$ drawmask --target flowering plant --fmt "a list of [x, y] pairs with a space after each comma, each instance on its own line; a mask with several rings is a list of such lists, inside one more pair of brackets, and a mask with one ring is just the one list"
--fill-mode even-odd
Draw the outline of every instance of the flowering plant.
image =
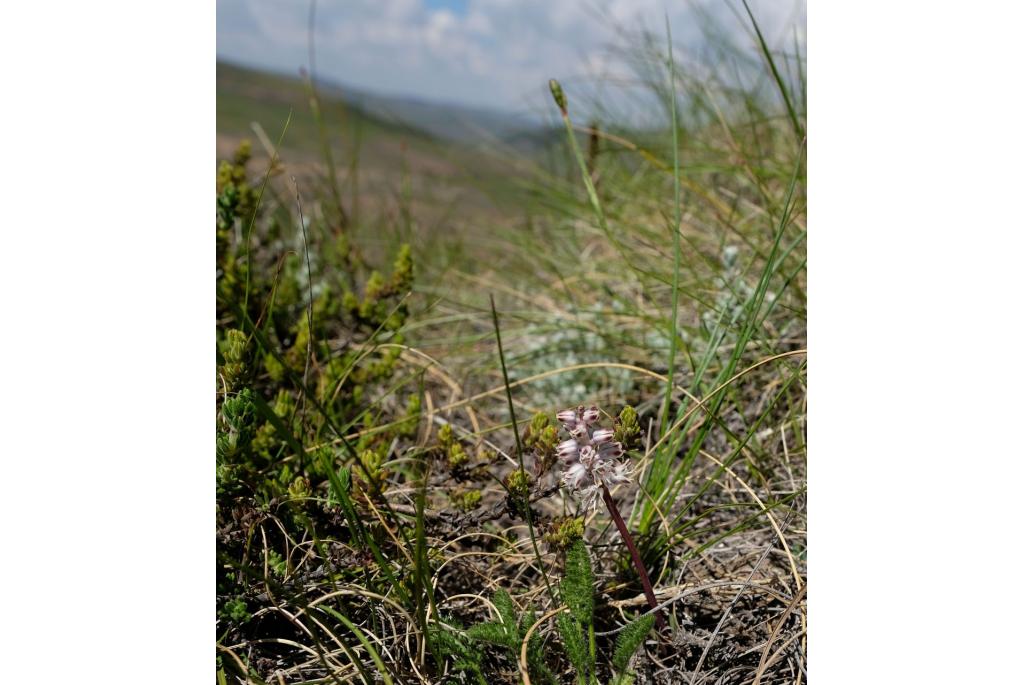
[[594, 427], [601, 415], [597, 407], [580, 407], [559, 412], [557, 418], [571, 437], [557, 446], [556, 451], [563, 472], [561, 484], [581, 499], [581, 510], [585, 512], [593, 509], [603, 486], [628, 482], [632, 473], [630, 464], [618, 461], [624, 454], [623, 444], [614, 440], [614, 430]]
[[574, 409], [567, 409], [559, 412], [556, 417], [571, 437], [557, 446], [556, 453], [562, 468], [561, 485], [581, 499], [581, 510], [585, 512], [593, 509], [600, 493], [631, 555], [649, 605], [654, 613], [659, 630], [664, 627], [664, 621], [659, 611], [651, 583], [638, 549], [612, 497], [608, 486], [628, 482], [632, 474], [632, 469], [628, 462], [619, 462], [625, 451], [622, 443], [614, 439], [616, 431], [595, 427], [600, 418], [600, 410], [594, 406], [586, 407], [580, 406]]

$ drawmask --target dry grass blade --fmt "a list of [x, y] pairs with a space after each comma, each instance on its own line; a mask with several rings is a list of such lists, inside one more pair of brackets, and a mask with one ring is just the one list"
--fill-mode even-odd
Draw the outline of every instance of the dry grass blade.
[[531, 685], [531, 681], [528, 670], [527, 659], [527, 651], [529, 641], [535, 631], [545, 622], [561, 613], [568, 611], [568, 607], [560, 606], [558, 608], [550, 610], [535, 621], [526, 632], [521, 643], [519, 654], [519, 672], [524, 685]]
[[[765, 645], [752, 685], [759, 685], [762, 677], [769, 664], [768, 654], [771, 647], [789, 616], [793, 612], [803, 599], [806, 594], [806, 586], [805, 584], [793, 598], [783, 613], [779, 618], [768, 640]], [[796, 638], [803, 634], [803, 630], [799, 635], [795, 635], [791, 640]]]
[[[777, 534], [767, 546], [750, 573], [743, 586], [730, 603], [722, 615], [711, 636], [708, 640], [692, 673], [690, 680], [691, 685], [694, 683], [709, 652], [723, 626], [739, 599], [750, 584], [762, 564], [778, 540], [779, 534]], [[787, 527], [791, 514], [783, 521], [782, 530]]]

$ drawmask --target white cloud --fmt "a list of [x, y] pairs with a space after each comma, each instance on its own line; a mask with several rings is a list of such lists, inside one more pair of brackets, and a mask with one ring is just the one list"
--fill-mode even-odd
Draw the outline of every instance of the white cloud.
[[[547, 79], [552, 76], [582, 82], [581, 77], [601, 75], [624, 78], [629, 70], [621, 49], [636, 43], [635, 33], [644, 28], [661, 38], [668, 10], [679, 58], [684, 59], [686, 48], [697, 50], [700, 40], [696, 18], [701, 12], [710, 16], [745, 45], [752, 44], [739, 20], [723, 0], [694, 0], [689, 4], [659, 0], [468, 0], [465, 12], [429, 8], [426, 0], [321, 0], [316, 7], [316, 61], [318, 76], [368, 89], [519, 110], [543, 102]], [[308, 62], [308, 0], [218, 0], [218, 56], [293, 73]], [[801, 0], [763, 0], [750, 3], [770, 41], [790, 37], [794, 24], [803, 43], [805, 9]]]

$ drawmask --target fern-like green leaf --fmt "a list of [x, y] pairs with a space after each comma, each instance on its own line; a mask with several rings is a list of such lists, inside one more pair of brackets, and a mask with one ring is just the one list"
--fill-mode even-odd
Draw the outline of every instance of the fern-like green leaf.
[[578, 622], [569, 614], [563, 613], [558, 616], [557, 625], [567, 656], [580, 675], [584, 674], [587, 669], [588, 662], [587, 647], [584, 641], [583, 633]]
[[470, 627], [467, 633], [473, 639], [505, 647], [518, 654], [521, 638], [518, 624], [516, 608], [509, 594], [504, 590], [498, 590], [493, 597], [493, 601], [499, 620], [484, 622]]
[[569, 608], [573, 617], [582, 625], [591, 625], [593, 618], [593, 589], [594, 579], [589, 557], [585, 543], [581, 540], [577, 540], [567, 553], [565, 576], [561, 582], [562, 599]]
[[471, 626], [467, 631], [467, 635], [474, 640], [507, 647], [510, 643], [508, 632], [504, 624], [494, 621], [487, 621]]
[[[453, 630], [441, 626], [431, 629], [431, 642], [435, 651], [434, 656], [441, 661], [449, 661], [452, 671], [465, 673], [472, 676], [479, 685], [488, 685], [482, 671], [483, 654], [472, 640]], [[444, 622], [458, 629], [460, 624], [451, 616], [445, 618]]]
[[[557, 685], [557, 679], [544, 661], [544, 650], [540, 632], [535, 630], [531, 635], [527, 647], [527, 664], [535, 682]], [[535, 610], [532, 605], [527, 608], [520, 620], [517, 643], [514, 650], [513, 659], [517, 655], [528, 630], [533, 626], [537, 619]]]
[[[493, 602], [500, 620], [483, 622], [472, 626], [466, 631], [466, 636], [472, 640], [502, 647], [508, 650], [508, 656], [514, 661], [518, 659], [522, 643], [527, 631], [536, 621], [536, 613], [532, 606], [528, 607], [521, 617], [517, 617], [516, 607], [510, 595], [505, 590], [498, 590], [493, 597]], [[539, 632], [535, 631], [530, 638], [527, 650], [527, 663], [535, 681], [541, 683], [557, 684], [557, 680], [544, 661], [543, 644]]]
[[[531, 605], [527, 609], [520, 622], [519, 629], [519, 639], [520, 643], [530, 628], [536, 621], [536, 613]], [[541, 655], [541, 640], [539, 631], [535, 631], [531, 634], [528, 646], [528, 658], [531, 660]]]
[[514, 604], [508, 592], [500, 588], [495, 594], [493, 598], [493, 602], [497, 610], [500, 621], [507, 627], [510, 634], [516, 633], [517, 619], [517, 612]]
[[616, 641], [612, 662], [615, 670], [621, 673], [626, 671], [629, 661], [640, 646], [655, 622], [654, 614], [650, 614], [642, 617], [632, 622], [623, 629]]

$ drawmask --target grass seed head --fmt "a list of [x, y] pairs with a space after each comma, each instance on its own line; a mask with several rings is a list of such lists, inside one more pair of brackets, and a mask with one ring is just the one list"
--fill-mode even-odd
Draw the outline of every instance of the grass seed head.
[[559, 82], [554, 79], [549, 79], [549, 88], [556, 104], [563, 115], [567, 115], [567, 101], [563, 90]]

